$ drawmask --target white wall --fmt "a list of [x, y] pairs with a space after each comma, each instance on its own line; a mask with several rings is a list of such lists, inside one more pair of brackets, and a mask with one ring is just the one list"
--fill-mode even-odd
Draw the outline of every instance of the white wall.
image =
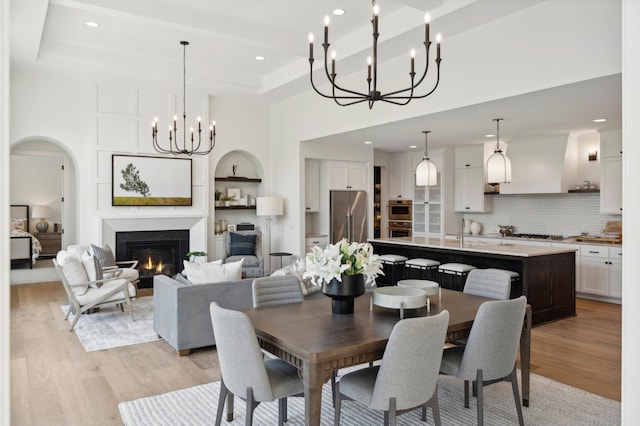
[[[9, 208], [10, 203], [9, 198], [9, 166], [10, 150], [9, 113], [10, 109], [9, 94], [10, 63], [9, 34], [9, 0], [0, 0], [0, 223], [6, 224], [10, 221]], [[9, 347], [10, 333], [10, 251], [8, 238], [1, 238], [0, 243], [0, 378], [0, 425], [9, 426], [11, 417], [10, 402], [10, 351]]]

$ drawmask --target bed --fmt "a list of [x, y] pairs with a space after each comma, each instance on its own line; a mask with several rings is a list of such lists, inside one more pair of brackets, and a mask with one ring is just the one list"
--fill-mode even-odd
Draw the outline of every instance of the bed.
[[10, 232], [11, 246], [10, 244], [11, 267], [27, 263], [31, 269], [42, 249], [39, 241], [36, 237], [29, 233], [29, 205], [11, 205], [10, 212]]

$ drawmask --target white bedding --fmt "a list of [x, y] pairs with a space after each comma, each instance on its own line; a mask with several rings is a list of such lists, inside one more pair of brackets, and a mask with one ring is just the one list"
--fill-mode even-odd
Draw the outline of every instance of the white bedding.
[[22, 230], [16, 229], [11, 229], [11, 237], [31, 237], [32, 243], [32, 255], [31, 257], [34, 264], [38, 258], [42, 248], [40, 241], [34, 236], [28, 232]]

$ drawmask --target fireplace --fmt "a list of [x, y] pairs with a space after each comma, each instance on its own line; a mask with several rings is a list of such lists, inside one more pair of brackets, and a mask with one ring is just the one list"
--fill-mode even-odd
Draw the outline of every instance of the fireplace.
[[153, 288], [153, 276], [158, 274], [173, 275], [182, 270], [182, 262], [189, 250], [189, 230], [151, 230], [145, 231], [116, 232], [115, 252], [116, 261], [133, 260], [138, 260], [137, 268], [140, 275], [140, 282], [137, 287], [144, 288]]

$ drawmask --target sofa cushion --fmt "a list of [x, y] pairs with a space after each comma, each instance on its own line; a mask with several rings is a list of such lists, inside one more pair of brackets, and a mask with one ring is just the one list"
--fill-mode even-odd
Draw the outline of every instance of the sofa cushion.
[[256, 251], [255, 249], [256, 243], [256, 234], [248, 235], [244, 235], [233, 232], [230, 232], [230, 237], [229, 256], [236, 256], [255, 255]]
[[96, 256], [102, 267], [109, 267], [116, 266], [116, 262], [112, 250], [106, 243], [103, 247], [99, 247], [95, 245], [91, 244], [90, 249], [90, 253]]
[[215, 261], [207, 263], [195, 263], [184, 260], [184, 265], [187, 277], [190, 282], [194, 284], [204, 284], [240, 280], [242, 277], [242, 269], [243, 259], [239, 260], [241, 261], [223, 264], [219, 261]]
[[226, 258], [225, 261], [226, 264], [237, 262], [244, 259], [242, 266], [246, 268], [258, 267], [260, 263], [260, 259], [258, 257], [251, 255], [246, 255], [244, 256], [231, 256]]

